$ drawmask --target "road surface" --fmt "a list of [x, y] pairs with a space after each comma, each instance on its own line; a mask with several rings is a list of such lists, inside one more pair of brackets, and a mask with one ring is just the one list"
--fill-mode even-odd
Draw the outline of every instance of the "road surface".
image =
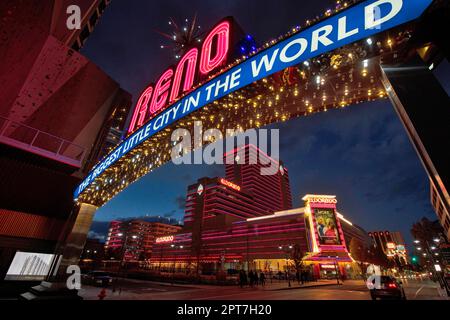
[[[370, 294], [363, 281], [347, 281], [342, 285], [337, 285], [334, 281], [320, 282], [317, 286], [305, 288], [296, 287], [288, 288], [286, 283], [269, 284], [264, 287], [246, 288], [240, 288], [236, 286], [179, 285], [175, 285], [136, 280], [128, 280], [122, 280], [122, 290], [116, 290], [116, 292], [112, 292], [111, 287], [107, 289], [105, 300], [370, 300]], [[443, 292], [438, 290], [438, 285], [430, 281], [418, 281], [404, 280], [404, 286], [406, 295], [409, 300], [430, 300], [447, 299], [442, 296]], [[80, 295], [87, 300], [96, 300], [101, 288], [88, 286], [84, 285], [80, 291]]]

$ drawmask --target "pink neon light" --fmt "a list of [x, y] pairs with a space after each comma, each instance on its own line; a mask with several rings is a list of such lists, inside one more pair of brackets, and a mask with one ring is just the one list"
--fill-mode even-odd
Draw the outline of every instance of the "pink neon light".
[[168, 69], [160, 78], [156, 86], [155, 85], [155, 90], [149, 110], [152, 115], [154, 115], [163, 108], [166, 104], [168, 99], [170, 86], [171, 86], [171, 79], [173, 76], [173, 69]]
[[198, 49], [194, 48], [186, 53], [185, 55], [179, 63], [176, 70], [170, 97], [170, 102], [174, 101], [179, 97], [179, 93], [182, 79], [183, 73], [185, 69], [185, 65], [187, 62], [186, 73], [182, 93], [189, 91], [192, 87], [194, 82], [196, 68], [198, 56]]
[[221, 178], [220, 181], [220, 183], [233, 189], [237, 191], [241, 191], [241, 187], [223, 178]]
[[[213, 29], [205, 40], [202, 49], [201, 57], [200, 62], [200, 72], [205, 75], [209, 73], [220, 65], [224, 62], [227, 56], [229, 50], [230, 28], [230, 23], [227, 21], [221, 23]], [[217, 36], [217, 46], [214, 58], [211, 58], [213, 41]]]
[[149, 86], [142, 94], [139, 99], [136, 105], [132, 119], [129, 128], [128, 133], [130, 133], [134, 132], [135, 128], [138, 127], [142, 126], [145, 120], [148, 108], [148, 104], [152, 95], [153, 91], [153, 87]]
[[[258, 153], [263, 155], [265, 156], [272, 161], [277, 164], [279, 164], [279, 162], [271, 157], [265, 152], [259, 148], [254, 145], [250, 144], [242, 146], [241, 146], [234, 149], [226, 153], [225, 153], [224, 157], [237, 154], [240, 151], [246, 148], [246, 147], [251, 148], [252, 148], [258, 152], [256, 155], [257, 157], [258, 155]], [[287, 168], [284, 168], [286, 172], [288, 172]], [[252, 154], [251, 154], [249, 155], [256, 156]]]

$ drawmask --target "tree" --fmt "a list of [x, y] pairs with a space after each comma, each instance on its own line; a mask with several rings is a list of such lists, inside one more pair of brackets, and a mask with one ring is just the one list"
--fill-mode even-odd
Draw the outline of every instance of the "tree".
[[304, 265], [303, 258], [305, 257], [305, 253], [302, 250], [300, 246], [301, 245], [295, 244], [291, 252], [291, 260], [293, 261], [295, 270], [297, 272], [300, 274], [302, 270]]
[[359, 240], [357, 238], [353, 237], [350, 242], [349, 247], [349, 251], [352, 257], [356, 262], [360, 268], [361, 271], [364, 275], [366, 271], [365, 264], [363, 264], [369, 260], [368, 253], [368, 248], [366, 248], [364, 244]]
[[413, 224], [411, 231], [412, 236], [416, 239], [421, 241], [423, 243], [432, 243], [434, 238], [440, 238], [444, 234], [444, 230], [438, 221], [430, 221], [428, 218], [424, 217], [421, 220]]
[[374, 245], [369, 249], [368, 258], [368, 262], [377, 265], [387, 268], [389, 267], [389, 260], [383, 251], [381, 247]]

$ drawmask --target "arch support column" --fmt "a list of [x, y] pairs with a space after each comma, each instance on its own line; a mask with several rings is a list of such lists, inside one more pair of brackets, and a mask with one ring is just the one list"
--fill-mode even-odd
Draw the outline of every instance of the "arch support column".
[[[407, 132], [409, 137], [423, 164], [428, 174], [432, 187], [448, 212], [450, 212], [450, 156], [449, 152], [450, 130], [450, 99], [445, 90], [426, 64], [417, 55], [409, 61], [394, 65], [381, 65], [383, 84], [396, 111]], [[439, 217], [444, 226], [443, 219]], [[450, 236], [450, 228], [448, 232]]]
[[67, 286], [67, 280], [70, 275], [67, 272], [69, 266], [78, 266], [81, 254], [82, 254], [93, 219], [98, 207], [89, 204], [81, 203], [75, 207], [68, 221], [61, 237], [57, 248], [55, 252], [55, 258], [46, 281], [44, 281], [39, 285], [32, 288], [27, 292], [21, 295], [21, 298], [27, 300], [56, 299], [81, 299], [78, 295], [78, 290], [70, 290]]

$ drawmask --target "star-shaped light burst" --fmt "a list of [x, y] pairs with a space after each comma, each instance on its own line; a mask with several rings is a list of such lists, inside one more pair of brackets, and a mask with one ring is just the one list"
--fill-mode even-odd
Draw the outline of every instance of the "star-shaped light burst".
[[197, 24], [197, 14], [195, 14], [192, 20], [185, 19], [183, 26], [181, 28], [181, 24], [176, 23], [173, 18], [169, 18], [168, 25], [174, 29], [170, 32], [166, 32], [156, 31], [166, 38], [170, 40], [170, 43], [161, 44], [161, 49], [168, 49], [172, 51], [176, 59], [179, 59], [183, 56], [187, 49], [191, 48], [195, 44], [200, 42], [203, 34], [201, 31], [201, 27]]

